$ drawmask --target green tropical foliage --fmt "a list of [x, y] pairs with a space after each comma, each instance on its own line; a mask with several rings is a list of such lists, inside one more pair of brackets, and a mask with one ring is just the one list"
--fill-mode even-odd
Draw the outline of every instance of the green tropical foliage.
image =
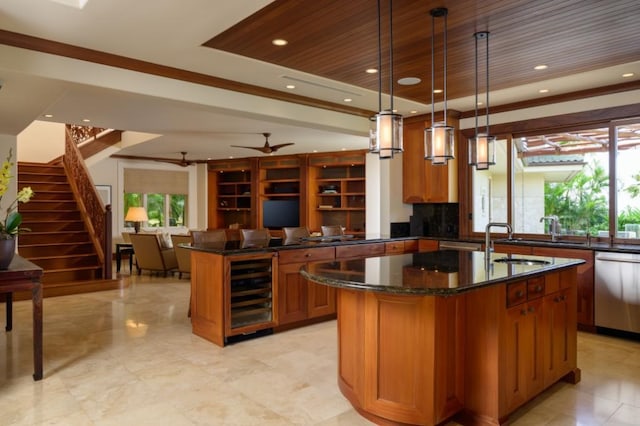
[[594, 161], [566, 181], [562, 182], [545, 182], [545, 215], [558, 215], [564, 233], [581, 235], [588, 233], [595, 236], [599, 230], [608, 230], [608, 207], [607, 191], [609, 179], [604, 169], [598, 162]]

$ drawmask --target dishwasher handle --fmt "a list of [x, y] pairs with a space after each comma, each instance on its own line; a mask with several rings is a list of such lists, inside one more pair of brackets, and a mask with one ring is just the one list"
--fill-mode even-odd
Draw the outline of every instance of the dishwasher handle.
[[629, 263], [636, 263], [640, 264], [640, 255], [634, 255], [622, 257], [618, 257], [614, 255], [600, 254], [596, 254], [596, 261], [606, 261], [610, 262]]

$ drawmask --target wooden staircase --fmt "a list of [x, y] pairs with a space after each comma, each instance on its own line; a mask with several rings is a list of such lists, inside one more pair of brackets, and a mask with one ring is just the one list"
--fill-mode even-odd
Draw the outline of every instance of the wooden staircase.
[[18, 163], [18, 188], [30, 186], [35, 194], [31, 201], [19, 205], [19, 210], [23, 217], [22, 227], [29, 228], [30, 232], [21, 233], [18, 239], [18, 254], [45, 269], [42, 280], [45, 297], [92, 291], [99, 289], [118, 288], [118, 282], [114, 280], [103, 280], [103, 266], [82, 218], [80, 210], [75, 200], [62, 163], [48, 164], [22, 162]]

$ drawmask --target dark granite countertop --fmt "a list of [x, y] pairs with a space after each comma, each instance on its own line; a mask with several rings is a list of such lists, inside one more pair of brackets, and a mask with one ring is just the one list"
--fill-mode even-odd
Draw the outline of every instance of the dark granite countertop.
[[[636, 253], [640, 253], [640, 244], [611, 244], [607, 242], [598, 241], [594, 241], [589, 244], [581, 241], [559, 240], [554, 242], [550, 240], [538, 239], [527, 239], [517, 238], [511, 239], [503, 238], [491, 239], [495, 244], [500, 244], [522, 246], [548, 247], [562, 249], [577, 249], [597, 251], [617, 252]], [[428, 237], [423, 237], [440, 241], [446, 241], [466, 243], [472, 243], [483, 244], [485, 240], [469, 239], [432, 238]]]
[[[483, 251], [453, 250], [440, 250], [436, 251], [339, 261], [310, 263], [301, 270], [301, 274], [309, 280], [334, 287], [412, 295], [431, 295], [448, 296], [490, 285], [515, 281], [584, 263], [585, 260], [527, 255], [509, 255], [502, 253], [492, 253], [487, 269]], [[495, 261], [502, 258], [525, 259], [548, 263], [544, 264], [531, 264], [503, 263]]]
[[348, 235], [343, 236], [327, 237], [310, 237], [302, 239], [288, 240], [280, 238], [272, 238], [268, 240], [247, 240], [243, 241], [235, 240], [223, 242], [218, 242], [204, 243], [192, 246], [182, 244], [181, 246], [195, 250], [217, 254], [226, 255], [280, 251], [285, 250], [358, 244], [382, 243], [391, 241], [402, 240], [419, 239], [419, 237], [404, 237], [392, 238], [388, 236], [376, 235], [366, 235], [362, 236]]

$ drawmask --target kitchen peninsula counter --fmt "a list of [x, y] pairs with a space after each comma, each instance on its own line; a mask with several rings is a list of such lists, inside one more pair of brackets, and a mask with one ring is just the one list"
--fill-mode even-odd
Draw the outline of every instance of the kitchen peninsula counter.
[[[525, 256], [492, 253], [490, 263], [485, 261], [484, 252], [456, 250], [437, 251], [360, 259], [309, 263], [300, 273], [310, 281], [338, 289], [338, 382], [341, 392], [361, 414], [376, 423], [435, 425], [454, 417], [462, 424], [501, 424], [508, 421], [508, 415], [560, 379], [577, 384], [581, 377], [576, 362], [577, 327], [576, 320], [576, 269], [584, 260], [529, 255]], [[506, 262], [497, 259], [512, 258]]]
[[299, 273], [300, 267], [311, 261], [358, 258], [418, 250], [418, 238], [391, 238], [370, 235], [358, 236], [313, 237], [291, 241], [280, 239], [213, 242], [190, 246], [182, 245], [191, 249], [191, 320], [193, 333], [221, 346], [247, 338], [307, 325], [316, 322], [336, 319], [336, 292], [333, 288], [308, 282]]

